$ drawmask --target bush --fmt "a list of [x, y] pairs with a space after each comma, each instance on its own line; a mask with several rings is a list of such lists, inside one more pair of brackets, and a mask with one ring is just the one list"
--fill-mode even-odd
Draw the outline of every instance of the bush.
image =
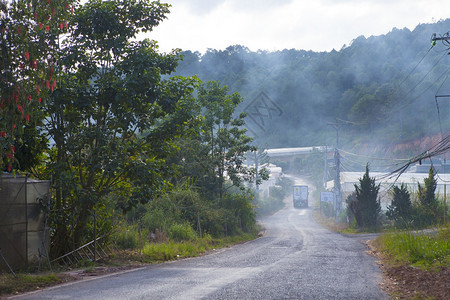
[[248, 191], [244, 192], [224, 193], [221, 205], [221, 215], [223, 218], [223, 224], [225, 228], [225, 235], [230, 235], [239, 234], [243, 232], [250, 232], [256, 229], [256, 225], [254, 207], [252, 201], [254, 196]]
[[437, 224], [439, 212], [439, 206], [437, 198], [435, 192], [437, 186], [437, 182], [435, 178], [435, 174], [434, 169], [430, 166], [429, 172], [429, 176], [424, 179], [424, 186], [418, 184], [418, 206], [415, 223], [419, 226], [428, 226]]
[[120, 231], [114, 235], [113, 239], [117, 247], [121, 249], [133, 249], [138, 247], [139, 241], [139, 235], [136, 229], [131, 227], [130, 228], [120, 229], [119, 228]]
[[413, 210], [412, 203], [410, 198], [410, 194], [407, 189], [406, 185], [402, 183], [400, 187], [394, 186], [392, 190], [392, 194], [393, 198], [391, 204], [387, 208], [386, 216], [391, 220], [393, 220], [396, 227], [401, 228], [405, 228], [410, 227], [413, 215]]
[[188, 241], [195, 240], [197, 236], [195, 231], [193, 229], [189, 224], [185, 223], [186, 224], [173, 224], [168, 230], [168, 234], [170, 239], [176, 241]]
[[380, 200], [378, 198], [378, 193], [380, 186], [379, 184], [377, 185], [374, 178], [369, 177], [369, 169], [367, 164], [365, 173], [361, 179], [359, 179], [359, 185], [355, 184], [355, 190], [356, 194], [355, 199], [350, 199], [348, 206], [352, 213], [355, 218], [359, 228], [364, 228], [373, 230], [379, 225], [381, 208], [380, 204]]

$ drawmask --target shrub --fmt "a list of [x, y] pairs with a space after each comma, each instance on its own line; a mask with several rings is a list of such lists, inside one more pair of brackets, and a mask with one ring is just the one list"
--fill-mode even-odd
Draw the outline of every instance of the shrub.
[[413, 209], [410, 194], [407, 189], [406, 185], [402, 183], [400, 187], [394, 186], [392, 190], [392, 196], [393, 198], [390, 205], [387, 208], [386, 216], [391, 220], [393, 220], [396, 227], [402, 228], [409, 227], [412, 219]]
[[178, 241], [186, 241], [195, 240], [197, 236], [196, 237], [196, 233], [193, 229], [189, 224], [185, 223], [186, 224], [174, 224], [169, 227], [168, 231], [169, 237], [171, 240]]
[[369, 176], [369, 169], [367, 164], [365, 173], [359, 181], [359, 185], [355, 184], [356, 198], [349, 203], [349, 207], [353, 214], [359, 227], [362, 228], [373, 229], [377, 227], [379, 223], [379, 219], [381, 210], [380, 202], [378, 198], [378, 193], [380, 186], [375, 184], [375, 179], [370, 177]]
[[138, 247], [139, 241], [139, 235], [136, 229], [131, 227], [129, 228], [120, 228], [118, 233], [116, 233], [113, 239], [117, 247], [121, 249], [133, 249]]
[[416, 209], [416, 214], [414, 222], [416, 227], [424, 227], [436, 224], [438, 220], [439, 210], [439, 206], [437, 198], [435, 195], [435, 191], [437, 186], [437, 182], [435, 178], [434, 179], [435, 174], [434, 169], [430, 166], [429, 172], [429, 176], [424, 179], [424, 186], [418, 184], [418, 201]]

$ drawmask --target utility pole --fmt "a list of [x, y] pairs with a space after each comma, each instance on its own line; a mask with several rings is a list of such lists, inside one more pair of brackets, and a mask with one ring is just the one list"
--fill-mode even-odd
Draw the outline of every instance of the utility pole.
[[[435, 32], [432, 36], [431, 39], [432, 46], [436, 45], [437, 41], [442, 41], [443, 44], [449, 48], [447, 49], [450, 50], [450, 33], [449, 31], [442, 36], [438, 37], [437, 36]], [[446, 224], [447, 206], [447, 201], [446, 197], [447, 191], [446, 182], [444, 182], [444, 212], [443, 216], [444, 220], [444, 224]], [[435, 95], [435, 96], [436, 105], [438, 110], [438, 116], [439, 114], [438, 98], [450, 98], [450, 97], [449, 93], [445, 95]], [[445, 170], [446, 162], [446, 158], [444, 155], [444, 174], [446, 173]], [[441, 141], [442, 139], [442, 128], [440, 123]], [[448, 55], [450, 55], [450, 51], [448, 53]]]
[[257, 151], [255, 151], [255, 167], [256, 171], [255, 178], [255, 189], [258, 196], [259, 196], [259, 186], [258, 182], [259, 178], [259, 167], [258, 160], [259, 162], [258, 155]]
[[335, 166], [336, 170], [334, 182], [335, 204], [335, 216], [336, 220], [339, 220], [340, 210], [341, 212], [342, 198], [341, 190], [340, 177], [340, 164], [339, 143], [339, 130], [342, 126], [347, 124], [347, 122], [345, 122], [339, 121], [341, 122], [331, 123], [326, 124], [332, 126], [335, 128], [336, 132], [336, 144], [334, 157], [335, 161]]
[[437, 37], [436, 33], [433, 33], [431, 39], [432, 45], [435, 46], [437, 41], [441, 41], [448, 46], [450, 46], [450, 32], [448, 32], [443, 35], [444, 36]]
[[436, 33], [433, 33], [431, 37], [431, 42], [432, 46], [435, 46], [437, 43], [437, 41], [442, 41], [443, 44], [448, 47], [449, 52], [448, 53], [450, 56], [450, 31], [441, 36], [437, 37]]
[[328, 165], [328, 150], [327, 146], [325, 146], [324, 157], [324, 169], [323, 186], [323, 187], [325, 191], [327, 187], [328, 171], [327, 169]]

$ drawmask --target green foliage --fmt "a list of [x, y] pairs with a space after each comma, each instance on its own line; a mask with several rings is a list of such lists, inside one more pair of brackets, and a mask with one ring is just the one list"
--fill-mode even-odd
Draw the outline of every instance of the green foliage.
[[165, 243], [155, 243], [147, 244], [143, 247], [141, 260], [148, 262], [158, 262], [188, 257], [195, 257], [202, 254], [206, 251], [222, 247], [226, 247], [230, 245], [254, 239], [257, 235], [247, 234], [243, 234], [238, 236], [228, 237], [220, 239], [215, 239], [208, 235], [206, 235], [202, 238], [198, 238], [193, 241], [176, 242], [172, 241]]
[[0, 274], [0, 296], [7, 294], [13, 294], [33, 290], [37, 287], [41, 288], [63, 282], [64, 281], [54, 274], [39, 275], [29, 274], [17, 274], [17, 279], [11, 274], [6, 275]]
[[115, 244], [115, 245], [121, 249], [134, 249], [138, 247], [139, 243], [139, 234], [136, 228], [132, 226], [122, 228], [113, 236], [113, 240]]
[[[55, 89], [58, 74], [55, 69], [55, 62], [59, 60], [58, 44], [61, 36], [67, 33], [68, 29], [67, 22], [71, 14], [71, 6], [76, 2], [69, 0], [54, 1], [15, 0], [0, 2], [0, 128], [0, 170], [12, 171], [13, 168], [28, 172], [39, 163], [36, 159], [45, 149], [40, 141], [43, 137], [39, 131], [34, 137], [29, 134], [38, 128], [46, 117], [42, 111], [48, 97]], [[17, 164], [16, 153], [20, 160]]]
[[255, 215], [252, 203], [253, 195], [248, 192], [237, 190], [225, 193], [222, 201], [206, 198], [198, 193], [194, 187], [188, 184], [181, 184], [159, 198], [155, 198], [152, 202], [143, 207], [144, 211], [138, 219], [142, 227], [151, 232], [160, 231], [166, 232], [171, 239], [180, 240], [191, 240], [198, 236], [202, 236], [207, 233], [216, 236], [239, 234], [243, 231], [248, 232], [254, 230], [255, 226]]
[[410, 196], [410, 194], [407, 189], [407, 186], [402, 183], [400, 187], [394, 186], [392, 190], [392, 202], [387, 208], [386, 214], [389, 219], [394, 221], [395, 226], [399, 228], [403, 228], [410, 227], [413, 214], [413, 208]]
[[85, 237], [93, 210], [101, 205], [106, 197], [113, 195], [115, 207], [125, 212], [141, 203], [145, 203], [161, 195], [170, 185], [167, 179], [174, 174], [175, 166], [166, 162], [167, 157], [175, 150], [174, 139], [184, 135], [184, 131], [197, 116], [197, 105], [192, 93], [198, 82], [196, 78], [168, 77], [175, 69], [179, 58], [174, 53], [160, 54], [155, 42], [147, 40], [135, 41], [137, 33], [150, 31], [166, 18], [169, 6], [156, 1], [104, 1], [92, 0], [77, 8], [71, 22], [74, 26], [61, 46], [61, 58], [58, 65], [64, 72], [60, 77], [60, 82], [44, 110], [48, 116], [45, 128], [50, 139], [55, 142], [49, 156], [49, 168], [53, 175], [55, 191], [54, 207], [59, 211], [53, 220], [55, 245], [66, 251], [79, 245]]
[[254, 196], [248, 191], [244, 192], [237, 191], [233, 193], [226, 193], [220, 203], [220, 210], [226, 235], [237, 235], [242, 232], [251, 232], [255, 230], [255, 212], [253, 207], [252, 202]]
[[380, 211], [381, 211], [380, 200], [376, 198], [378, 198], [378, 193], [380, 186], [375, 184], [375, 178], [369, 178], [369, 168], [366, 164], [366, 171], [362, 178], [359, 181], [359, 185], [355, 184], [355, 192], [356, 194], [354, 200], [353, 198], [349, 199], [349, 208], [355, 218], [359, 228], [375, 229], [379, 225]]
[[234, 117], [236, 107], [244, 100], [238, 93], [228, 94], [228, 86], [221, 87], [219, 82], [209, 82], [204, 85], [199, 87], [198, 94], [198, 99], [203, 108], [203, 120], [201, 125], [200, 142], [199, 160], [206, 161], [206, 168], [202, 169], [203, 176], [197, 180], [197, 184], [202, 184], [202, 190], [207, 193], [212, 197], [218, 195], [220, 199], [224, 196], [226, 177], [235, 187], [242, 187], [243, 181], [250, 181], [254, 178], [252, 170], [245, 166], [245, 154], [250, 151], [256, 151], [255, 147], [250, 145], [252, 139], [246, 135], [247, 130], [244, 127], [246, 114], [242, 113]]
[[195, 240], [197, 236], [195, 232], [190, 225], [186, 223], [187, 224], [174, 224], [169, 227], [168, 232], [169, 238], [174, 241], [178, 242]]
[[387, 234], [377, 238], [377, 241], [383, 245], [383, 250], [387, 252], [392, 258], [403, 263], [412, 264], [418, 266], [423, 266], [427, 268], [438, 267], [450, 267], [450, 258], [449, 229], [443, 228], [434, 233], [402, 232]]
[[438, 219], [439, 211], [439, 207], [437, 197], [435, 196], [435, 192], [437, 185], [437, 181], [435, 178], [435, 173], [434, 169], [430, 166], [428, 177], [424, 179], [424, 186], [418, 184], [418, 200], [416, 212], [416, 221], [415, 219], [416, 226], [422, 227], [431, 225], [436, 223]]
[[201, 226], [199, 229], [199, 220], [200, 222], [200, 226], [207, 221], [210, 208], [210, 206], [201, 199], [199, 193], [191, 186], [187, 184], [183, 184], [175, 187], [172, 191], [168, 192], [161, 197], [156, 198], [144, 207], [145, 212], [140, 221], [143, 226], [151, 232], [155, 232], [157, 229], [161, 231], [169, 231], [172, 226], [188, 226], [192, 229], [193, 227], [200, 235]]

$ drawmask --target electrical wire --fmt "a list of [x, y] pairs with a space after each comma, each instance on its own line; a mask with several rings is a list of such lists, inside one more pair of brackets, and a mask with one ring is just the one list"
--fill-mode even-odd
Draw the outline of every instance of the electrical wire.
[[398, 86], [400, 87], [410, 76], [415, 70], [419, 65], [425, 58], [427, 56], [434, 46], [435, 45], [431, 45], [431, 47], [429, 48], [425, 54], [420, 60], [414, 67], [400, 83]]
[[446, 53], [444, 53], [435, 63], [432, 67], [416, 84], [410, 91], [406, 93], [405, 97], [409, 95], [419, 84], [423, 82], [423, 81], [439, 63], [446, 55]]
[[[415, 84], [413, 88], [412, 88], [407, 92], [405, 94], [403, 97], [403, 98], [407, 98], [425, 79], [431, 72], [439, 63], [443, 58], [446, 54], [444, 53], [436, 62], [428, 72]], [[410, 105], [421, 96], [430, 88], [434, 85], [432, 83], [431, 85], [407, 103], [406, 103], [402, 106], [396, 109], [394, 112], [399, 112], [397, 111], [402, 110], [405, 108]]]
[[450, 150], [450, 135], [447, 135], [446, 137], [436, 144], [425, 151], [409, 159], [407, 163], [403, 165], [386, 175], [384, 176], [387, 178], [397, 177], [396, 178], [395, 182], [408, 168], [410, 166], [425, 159], [444, 154]]
[[[403, 110], [407, 107], [411, 105], [427, 91], [432, 87], [433, 87], [434, 83], [431, 83], [428, 87], [419, 94], [412, 98], [408, 101], [402, 105], [398, 106], [397, 108], [393, 108], [390, 115], [387, 119], [390, 120], [397, 116], [397, 113]], [[444, 54], [440, 56], [429, 71], [415, 84], [413, 88], [409, 89], [410, 90], [403, 95], [402, 94], [402, 98], [406, 99], [425, 79], [446, 55], [446, 53], [444, 53]], [[447, 70], [439, 76], [439, 78], [443, 76]], [[391, 96], [395, 95], [395, 93], [392, 93]]]

